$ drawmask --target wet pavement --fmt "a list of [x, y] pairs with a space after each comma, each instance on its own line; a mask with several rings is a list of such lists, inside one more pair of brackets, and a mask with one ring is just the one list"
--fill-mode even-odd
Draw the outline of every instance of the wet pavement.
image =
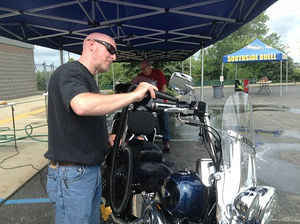
[[[250, 90], [249, 95], [252, 101], [257, 157], [257, 173], [260, 184], [269, 185], [275, 187], [278, 191], [278, 204], [276, 213], [271, 223], [273, 224], [292, 223], [300, 223], [300, 154], [300, 85], [289, 85], [286, 93], [286, 86], [283, 86], [281, 90], [279, 85], [274, 84], [270, 86], [272, 94], [257, 94], [259, 85], [250, 85]], [[0, 207], [0, 223], [11, 224], [20, 223], [25, 224], [38, 223], [42, 224], [47, 223], [54, 223], [54, 211], [53, 207], [49, 202], [45, 191], [46, 175], [46, 169], [43, 169], [39, 174], [34, 177], [3, 204]], [[176, 122], [173, 117], [170, 117], [172, 148], [171, 153], [165, 155], [166, 160], [174, 162], [177, 170], [186, 168], [194, 170], [197, 159], [202, 158], [207, 156], [203, 142], [199, 140], [199, 129], [195, 127], [183, 125]], [[213, 88], [204, 88], [204, 101], [208, 106], [208, 111], [211, 117], [211, 125], [221, 131], [222, 109], [227, 97], [234, 92], [234, 87], [224, 87], [224, 97], [220, 98], [213, 98]], [[162, 147], [161, 142], [157, 138], [157, 144]], [[200, 90], [197, 88], [196, 93], [200, 95]], [[280, 97], [280, 91], [282, 91], [282, 97]]]
[[[300, 176], [299, 172], [300, 166], [300, 98], [300, 86], [296, 85], [283, 86], [281, 90], [279, 85], [270, 85], [271, 94], [257, 94], [257, 89], [250, 86], [250, 90], [249, 95], [252, 101], [256, 148], [257, 154], [257, 172], [259, 183], [275, 187], [278, 191], [279, 197], [277, 211], [272, 222], [273, 224], [280, 223], [300, 223]], [[221, 128], [222, 107], [226, 99], [233, 91], [228, 88], [224, 88], [224, 98], [212, 98], [210, 94], [205, 95], [204, 89], [204, 101], [208, 103], [209, 112], [212, 116], [211, 121], [212, 127]], [[282, 97], [280, 97], [280, 91], [282, 91]]]

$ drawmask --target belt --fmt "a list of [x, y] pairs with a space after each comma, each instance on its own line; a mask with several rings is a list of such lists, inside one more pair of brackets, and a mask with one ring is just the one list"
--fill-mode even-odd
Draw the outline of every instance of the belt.
[[77, 163], [62, 162], [60, 162], [49, 160], [50, 167], [55, 169], [57, 166], [57, 162], [59, 166], [82, 166], [81, 164]]

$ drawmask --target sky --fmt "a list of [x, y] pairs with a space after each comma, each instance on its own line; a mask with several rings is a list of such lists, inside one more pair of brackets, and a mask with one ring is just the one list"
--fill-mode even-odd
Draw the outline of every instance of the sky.
[[[294, 0], [279, 0], [266, 10], [266, 14], [268, 15], [270, 19], [267, 23], [268, 28], [270, 29], [269, 32], [274, 32], [278, 34], [281, 38], [282, 44], [289, 46], [289, 47], [286, 51], [290, 57], [294, 58], [294, 62], [300, 62], [300, 12], [299, 14], [300, 6], [300, 1]], [[60, 65], [59, 55], [59, 51], [37, 46], [35, 46], [34, 53], [35, 59], [35, 63], [38, 70], [41, 70], [42, 63], [46, 62], [47, 66], [53, 63], [55, 68]], [[74, 58], [75, 60], [79, 59], [80, 55], [70, 53], [70, 57]], [[68, 52], [64, 52], [64, 62], [68, 61]]]
[[289, 46], [289, 49], [285, 50], [287, 54], [294, 59], [294, 62], [300, 62], [300, 12], [299, 14], [300, 6], [300, 1], [294, 0], [279, 0], [266, 10], [266, 14], [268, 15], [270, 19], [267, 23], [268, 28], [270, 29], [269, 32], [275, 32], [281, 36], [281, 40], [283, 44]]

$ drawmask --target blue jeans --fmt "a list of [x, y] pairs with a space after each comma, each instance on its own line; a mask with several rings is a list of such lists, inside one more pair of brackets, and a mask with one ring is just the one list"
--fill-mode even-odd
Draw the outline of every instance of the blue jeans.
[[160, 133], [162, 136], [162, 141], [165, 146], [166, 142], [170, 142], [170, 135], [169, 118], [169, 114], [163, 111], [162, 110], [159, 114], [158, 112], [158, 118], [160, 129]]
[[47, 191], [50, 201], [55, 205], [55, 224], [99, 224], [100, 222], [101, 185], [101, 172], [100, 165], [94, 166], [57, 166], [56, 170], [48, 166], [47, 185]]

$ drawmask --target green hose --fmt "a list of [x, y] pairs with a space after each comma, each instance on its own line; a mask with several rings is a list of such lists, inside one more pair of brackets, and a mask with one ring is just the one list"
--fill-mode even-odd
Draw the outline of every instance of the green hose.
[[[33, 135], [34, 128], [35, 129], [46, 126], [48, 125], [46, 124], [33, 127], [33, 126], [29, 124], [27, 125], [26, 125], [24, 129], [15, 129], [16, 133], [18, 131], [25, 131], [26, 135], [15, 139], [18, 140], [23, 140], [27, 138], [31, 138], [33, 140], [41, 142], [48, 142], [48, 140], [41, 140], [40, 138], [48, 137], [48, 135]], [[0, 134], [0, 144], [15, 141], [14, 136], [14, 134]], [[0, 127], [0, 133], [3, 132], [14, 131], [8, 127]]]

